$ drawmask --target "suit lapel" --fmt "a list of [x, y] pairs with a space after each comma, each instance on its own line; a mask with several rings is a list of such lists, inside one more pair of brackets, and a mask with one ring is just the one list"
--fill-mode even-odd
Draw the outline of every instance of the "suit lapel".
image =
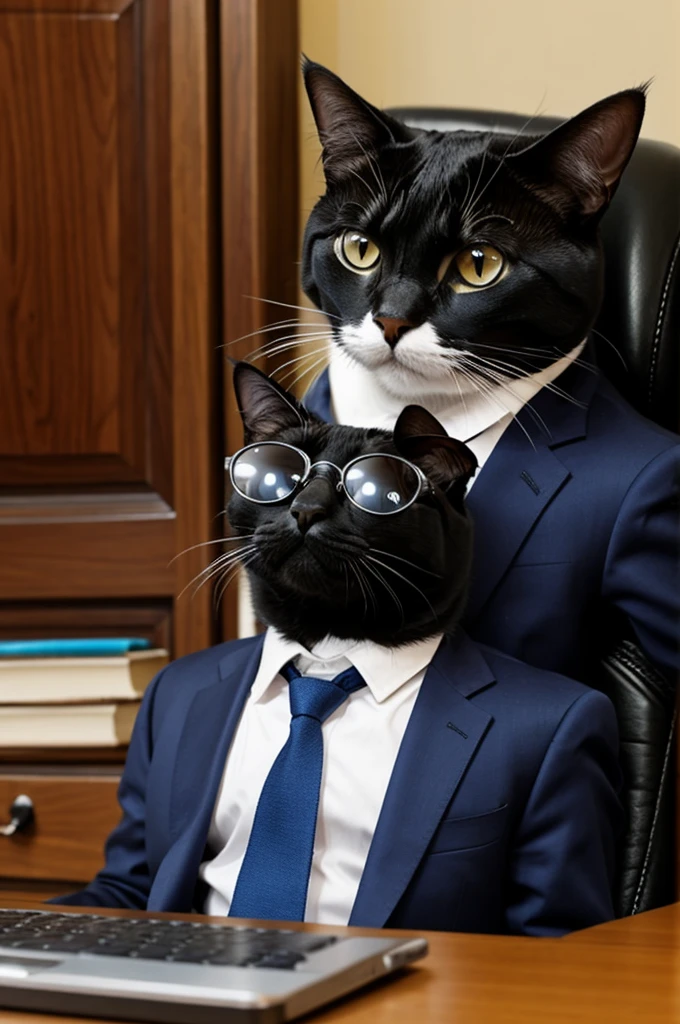
[[508, 570], [514, 557], [536, 522], [568, 481], [571, 474], [553, 451], [561, 446], [585, 438], [588, 409], [597, 381], [597, 373], [579, 366], [571, 366], [559, 379], [559, 389], [567, 394], [568, 399], [545, 388], [517, 416], [502, 435], [470, 491], [467, 502], [475, 527], [473, 569], [465, 619], [469, 624], [474, 621]]
[[460, 784], [467, 767], [492, 720], [488, 714], [467, 700], [468, 696], [494, 682], [493, 674], [478, 648], [462, 634], [454, 641], [444, 639], [426, 673], [398, 753], [349, 922], [353, 925], [383, 927], [396, 906], [418, 865], [446, 808]]
[[468, 495], [467, 503], [474, 525], [474, 550], [470, 586], [465, 617], [467, 623], [473, 622], [509, 568], [514, 557], [534, 524], [568, 479], [570, 473], [545, 445], [532, 449], [514, 422], [499, 441]]
[[226, 656], [219, 664], [219, 680], [198, 692], [189, 708], [178, 746], [171, 788], [170, 823], [174, 841], [163, 860], [155, 877], [147, 909], [181, 911], [190, 910], [200, 862], [204, 851], [210, 822], [226, 759], [242, 709], [256, 675], [262, 650], [263, 637], [259, 637], [234, 656]]

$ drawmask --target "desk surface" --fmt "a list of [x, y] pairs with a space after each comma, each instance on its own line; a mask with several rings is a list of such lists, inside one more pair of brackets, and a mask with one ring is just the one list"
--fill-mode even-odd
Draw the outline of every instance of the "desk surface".
[[[522, 1024], [671, 1024], [680, 1021], [680, 904], [557, 939], [537, 939], [424, 932], [430, 941], [430, 956], [397, 978], [374, 985], [306, 1019], [325, 1023], [348, 1022], [352, 1024]], [[0, 1011], [0, 1024], [84, 1024], [84, 1019]], [[1, 905], [28, 906], [27, 901], [12, 901], [2, 896]], [[366, 929], [350, 929], [357, 934], [372, 934]]]

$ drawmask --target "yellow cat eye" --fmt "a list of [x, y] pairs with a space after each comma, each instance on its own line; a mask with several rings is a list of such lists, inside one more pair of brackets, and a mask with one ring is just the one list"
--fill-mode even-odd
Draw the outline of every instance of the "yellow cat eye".
[[355, 230], [348, 230], [336, 239], [334, 245], [335, 252], [340, 262], [355, 273], [367, 273], [375, 269], [380, 260], [380, 251], [376, 244], [360, 232]]
[[[483, 288], [495, 283], [499, 278], [504, 268], [505, 263], [503, 255], [494, 247], [484, 244], [474, 244], [458, 253], [454, 258], [454, 264], [464, 284], [474, 288]], [[452, 283], [455, 290], [455, 282]]]

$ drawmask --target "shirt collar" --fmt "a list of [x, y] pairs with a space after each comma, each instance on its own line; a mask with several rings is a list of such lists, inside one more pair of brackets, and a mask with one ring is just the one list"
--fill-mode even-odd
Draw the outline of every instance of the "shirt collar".
[[294, 660], [297, 668], [304, 674], [314, 674], [320, 664], [327, 666], [337, 674], [347, 668], [348, 662], [358, 670], [376, 701], [380, 704], [430, 664], [442, 638], [442, 634], [399, 648], [389, 648], [367, 641], [356, 641], [327, 637], [310, 651], [298, 642], [286, 639], [276, 630], [270, 627], [265, 636], [260, 663], [251, 691], [251, 701], [258, 701], [262, 698], [288, 661]]

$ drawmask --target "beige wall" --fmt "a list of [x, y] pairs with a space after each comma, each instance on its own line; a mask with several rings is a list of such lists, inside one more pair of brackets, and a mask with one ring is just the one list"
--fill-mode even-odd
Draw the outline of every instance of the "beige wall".
[[[375, 105], [449, 105], [570, 115], [602, 97], [654, 77], [642, 134], [680, 145], [680, 0], [531, 0], [328, 0], [301, 0], [301, 49], [311, 58], [329, 66]], [[303, 220], [323, 187], [313, 123], [301, 89], [302, 179], [301, 205]]]

